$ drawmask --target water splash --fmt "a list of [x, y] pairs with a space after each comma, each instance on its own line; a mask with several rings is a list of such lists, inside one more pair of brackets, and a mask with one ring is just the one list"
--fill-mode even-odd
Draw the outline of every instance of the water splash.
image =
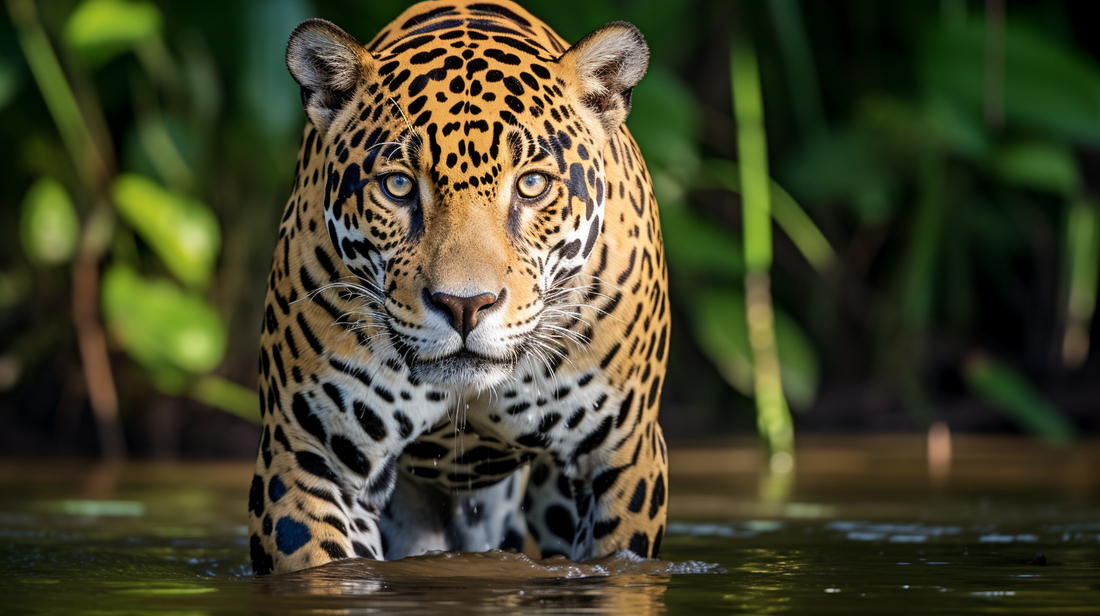
[[693, 574], [718, 574], [727, 572], [720, 565], [697, 561], [674, 562], [641, 558], [625, 551], [583, 563], [576, 563], [559, 555], [535, 561], [524, 554], [498, 550], [477, 553], [435, 552], [394, 561], [378, 561], [359, 559], [338, 561], [312, 570], [279, 577], [318, 576], [351, 580], [372, 580], [384, 582], [394, 580], [457, 578], [473, 578], [507, 580], [601, 578], [615, 576], [659, 576]]

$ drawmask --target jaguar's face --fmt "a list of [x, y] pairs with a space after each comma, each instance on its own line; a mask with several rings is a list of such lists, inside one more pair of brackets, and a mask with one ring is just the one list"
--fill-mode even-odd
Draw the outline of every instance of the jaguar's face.
[[[592, 88], [570, 53], [531, 47], [527, 53], [459, 29], [437, 34], [432, 41], [398, 38], [369, 52], [326, 21], [295, 31], [287, 60], [303, 88], [303, 100], [327, 147], [315, 146], [318, 155], [325, 155], [324, 208], [330, 239], [363, 290], [362, 318], [373, 336], [383, 338], [400, 353], [416, 378], [439, 385], [478, 389], [493, 387], [510, 376], [518, 359], [529, 355], [552, 362], [564, 340], [582, 337], [561, 327], [576, 308], [584, 281], [580, 270], [596, 249], [604, 213], [605, 185], [601, 156], [610, 129], [603, 107], [628, 104], [628, 91], [613, 100], [593, 100]], [[326, 71], [343, 76], [344, 88], [310, 89], [311, 79]], [[304, 48], [322, 49], [300, 61], [301, 72], [295, 72], [295, 36]], [[621, 69], [625, 59], [599, 56], [604, 71]]]

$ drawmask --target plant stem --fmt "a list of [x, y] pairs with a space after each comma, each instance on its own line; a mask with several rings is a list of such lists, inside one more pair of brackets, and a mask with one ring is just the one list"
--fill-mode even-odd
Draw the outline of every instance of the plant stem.
[[[105, 334], [98, 314], [99, 292], [99, 262], [105, 250], [111, 224], [108, 205], [97, 205], [84, 227], [80, 248], [72, 264], [72, 312], [90, 404], [96, 421], [103, 455], [110, 460], [125, 456], [125, 445], [119, 419], [119, 404], [108, 353]], [[19, 36], [19, 41], [32, 73], [83, 183], [95, 194], [103, 195], [110, 183], [111, 170], [107, 162], [109, 157], [97, 146], [75, 96], [37, 14], [37, 8], [31, 0], [7, 0], [8, 9]]]
[[1077, 198], [1069, 204], [1066, 227], [1066, 264], [1068, 287], [1066, 306], [1066, 322], [1062, 345], [1063, 364], [1071, 370], [1081, 366], [1087, 358], [1090, 346], [1089, 334], [1097, 302], [1097, 291], [1100, 284], [1100, 214], [1095, 204], [1083, 198]]
[[772, 262], [772, 237], [768, 165], [761, 90], [755, 51], [749, 42], [743, 41], [731, 49], [731, 74], [734, 107], [738, 131], [738, 150], [740, 165], [745, 264], [746, 314], [750, 344], [753, 355], [754, 389], [759, 433], [769, 456], [772, 472], [789, 473], [793, 466], [793, 424], [783, 393], [776, 343], [774, 311], [771, 298], [769, 270]]
[[86, 185], [95, 189], [105, 186], [110, 174], [106, 159], [96, 145], [76, 98], [42, 25], [38, 18], [37, 8], [31, 0], [8, 0], [8, 9], [18, 33], [19, 42], [36, 83], [50, 112], [80, 176]]

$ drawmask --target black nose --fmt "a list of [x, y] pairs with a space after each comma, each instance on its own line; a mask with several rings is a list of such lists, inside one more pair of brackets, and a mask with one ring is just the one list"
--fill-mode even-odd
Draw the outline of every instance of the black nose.
[[477, 325], [478, 313], [482, 310], [489, 308], [495, 304], [498, 296], [492, 293], [484, 293], [469, 297], [462, 297], [440, 292], [430, 293], [431, 304], [446, 314], [451, 315], [452, 325], [460, 334], [465, 342], [470, 331]]

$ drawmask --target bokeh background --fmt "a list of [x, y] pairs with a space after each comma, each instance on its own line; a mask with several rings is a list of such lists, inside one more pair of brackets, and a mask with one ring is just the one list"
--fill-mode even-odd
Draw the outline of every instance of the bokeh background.
[[[770, 255], [775, 347], [796, 434], [922, 431], [939, 422], [954, 431], [1029, 434], [1058, 446], [1100, 431], [1100, 359], [1090, 343], [1099, 334], [1094, 315], [1100, 266], [1100, 51], [1091, 2], [941, 0], [926, 2], [730, 0], [532, 0], [523, 4], [571, 42], [616, 18], [636, 23], [652, 47], [651, 69], [636, 91], [629, 124], [648, 160], [659, 199], [671, 273], [674, 331], [661, 422], [674, 442], [756, 432], [752, 351], [746, 326], [744, 241], [738, 127], [730, 84], [759, 85], [770, 173], [774, 240]], [[0, 454], [120, 456], [164, 458], [252, 457], [257, 439], [254, 385], [265, 281], [304, 120], [297, 89], [282, 63], [286, 39], [298, 21], [315, 16], [330, 19], [364, 42], [405, 8], [406, 2], [142, 0], [3, 0], [0, 20]], [[759, 70], [731, 74], [731, 49]]]

